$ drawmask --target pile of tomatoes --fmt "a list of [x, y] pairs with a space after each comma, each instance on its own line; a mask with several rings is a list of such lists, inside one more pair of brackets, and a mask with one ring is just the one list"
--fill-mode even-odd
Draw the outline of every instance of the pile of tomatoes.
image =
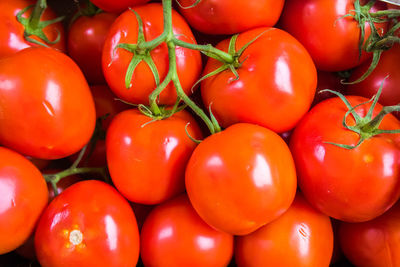
[[39, 0], [0, 0], [0, 202], [0, 266], [221, 266], [400, 266], [400, 123], [398, 116], [400, 96], [400, 8], [378, 1], [340, 0], [173, 0], [100, 0], [63, 2]]

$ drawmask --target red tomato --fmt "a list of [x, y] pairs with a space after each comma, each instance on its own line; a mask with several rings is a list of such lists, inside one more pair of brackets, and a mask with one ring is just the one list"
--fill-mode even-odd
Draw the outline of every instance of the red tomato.
[[[147, 104], [149, 95], [156, 87], [156, 83], [153, 74], [145, 62], [142, 61], [136, 68], [132, 77], [131, 86], [128, 90], [125, 85], [125, 75], [133, 54], [121, 48], [115, 49], [119, 43], [129, 43], [133, 44], [137, 43], [138, 31], [138, 25], [135, 13], [129, 10], [119, 16], [111, 27], [110, 31], [105, 42], [102, 61], [104, 74], [108, 84], [114, 93], [122, 99], [135, 104]], [[198, 78], [201, 71], [201, 57], [198, 51], [176, 47], [177, 60], [177, 69], [181, 84], [186, 94], [191, 94], [191, 88]], [[163, 10], [161, 4], [154, 3], [137, 7], [134, 9], [140, 16], [143, 21], [145, 39], [149, 42], [163, 33]], [[169, 64], [167, 44], [163, 43], [153, 50], [150, 54], [157, 68], [161, 81], [164, 79], [168, 71]], [[176, 37], [181, 40], [191, 43], [196, 42], [189, 27], [185, 21], [178, 13], [172, 10], [173, 30]], [[171, 82], [161, 94], [159, 100], [159, 104], [174, 104], [176, 100], [176, 93], [175, 88]]]
[[21, 245], [26, 241], [33, 231], [37, 221], [43, 210], [47, 206], [48, 196], [46, 183], [39, 170], [27, 159], [15, 152], [4, 147], [0, 147], [0, 255], [12, 251]]
[[[237, 51], [257, 36], [263, 33], [260, 37], [245, 50], [239, 60], [244, 63], [237, 70], [240, 78], [235, 81], [235, 76], [229, 69], [203, 81], [201, 87], [201, 91], [205, 107], [211, 106], [212, 111], [220, 124], [224, 127], [240, 122], [245, 122], [257, 124], [279, 132], [284, 132], [293, 128], [309, 108], [314, 97], [317, 80], [315, 67], [310, 56], [300, 43], [287, 33], [275, 28], [260, 28], [239, 34], [236, 45]], [[222, 66], [222, 63], [214, 59], [210, 59], [205, 67], [204, 75]], [[224, 40], [216, 47], [227, 52], [229, 40]]]
[[357, 266], [373, 267], [392, 266], [400, 266], [400, 203], [398, 203], [381, 216], [371, 221], [360, 223], [341, 223], [339, 229], [339, 236], [341, 245], [344, 253], [351, 262]]
[[186, 190], [193, 206], [203, 220], [215, 228], [234, 235], [246, 235], [277, 218], [288, 209], [294, 198], [296, 191], [296, 174], [293, 159], [285, 142], [275, 133], [260, 126], [242, 123], [233, 125], [225, 130], [207, 138], [197, 146], [186, 168]]
[[279, 18], [283, 8], [284, 0], [251, 0], [243, 1], [221, 0], [217, 1], [213, 0], [203, 0], [195, 6], [190, 8], [182, 8], [183, 7], [188, 7], [194, 4], [197, 0], [178, 0], [178, 1], [182, 7], [179, 9], [182, 14], [191, 26], [200, 31], [209, 34], [232, 34], [242, 32], [254, 28], [262, 26], [271, 26], [275, 25]]
[[[25, 48], [38, 45], [27, 42], [24, 37], [24, 28], [22, 24], [18, 22], [16, 16], [19, 11], [30, 5], [34, 5], [36, 1], [30, 0], [8, 0], [6, 1], [0, 1], [0, 22], [0, 58], [2, 58], [13, 54]], [[58, 23], [52, 24], [44, 28], [43, 31], [50, 41], [55, 40], [60, 33], [60, 41], [55, 44], [49, 46], [65, 52], [65, 33], [61, 22]], [[44, 13], [41, 20], [50, 20], [56, 17], [53, 11], [49, 8], [47, 8]], [[22, 16], [27, 18], [31, 13], [32, 8]], [[32, 38], [40, 41], [40, 39], [32, 36]]]
[[75, 61], [79, 66], [90, 84], [103, 84], [105, 81], [102, 69], [101, 59], [103, 46], [109, 29], [117, 16], [116, 14], [106, 13], [101, 13], [90, 17], [88, 16], [81, 16], [75, 21], [73, 23], [68, 32], [68, 53]]
[[[400, 92], [399, 88], [400, 80], [400, 45], [396, 44], [390, 49], [382, 54], [380, 61], [374, 71], [363, 81], [359, 83], [348, 85], [348, 94], [352, 94], [362, 96], [369, 98], [376, 94], [379, 87], [384, 83], [381, 96], [379, 102], [383, 105], [396, 105], [400, 103]], [[353, 81], [359, 78], [368, 68], [371, 62], [367, 62], [355, 69], [350, 77], [350, 81]]]
[[227, 266], [233, 254], [233, 236], [226, 233], [215, 230], [205, 223], [198, 215], [191, 205], [186, 195], [182, 195], [158, 206], [149, 214], [143, 226], [141, 233], [141, 257], [145, 266], [190, 266], [194, 267], [211, 266]]
[[[357, 144], [359, 140], [358, 134], [343, 127], [342, 121], [348, 109], [340, 98], [331, 98], [316, 105], [303, 119], [296, 128], [292, 136], [290, 145], [298, 173], [299, 185], [305, 196], [313, 206], [329, 216], [343, 221], [356, 222], [371, 220], [384, 212], [392, 206], [400, 196], [400, 134], [381, 134], [364, 141], [359, 147], [349, 150], [326, 142], [331, 142], [353, 146]], [[379, 129], [400, 129], [400, 122], [390, 114], [385, 117], [380, 125]], [[366, 98], [351, 96], [347, 98], [353, 106], [366, 102]], [[359, 106], [355, 111], [361, 116], [365, 116], [372, 103]], [[355, 125], [355, 120], [351, 114], [347, 119], [347, 125]], [[378, 104], [374, 110], [373, 117], [381, 110], [382, 106]]]
[[[354, 10], [354, 0], [286, 0], [281, 19], [281, 26], [301, 42], [306, 48], [311, 55], [318, 69], [328, 71], [342, 71], [358, 66], [373, 54], [367, 54], [363, 51], [361, 59], [359, 59], [360, 28], [358, 22], [352, 17], [342, 17]], [[387, 23], [375, 24], [379, 33], [383, 33], [386, 31]], [[378, 1], [371, 10], [373, 12], [379, 9], [385, 9], [385, 4]], [[365, 40], [370, 36], [370, 27], [367, 22], [365, 25]]]
[[106, 150], [108, 166], [112, 180], [117, 189], [130, 201], [145, 204], [155, 204], [160, 203], [184, 191], [184, 174], [186, 165], [196, 145], [186, 134], [185, 126], [190, 122], [187, 128], [188, 133], [195, 139], [202, 139], [201, 130], [189, 113], [182, 111], [167, 119], [151, 122], [152, 119], [142, 114], [137, 110], [131, 109], [117, 115], [112, 122], [107, 132], [106, 141]]
[[235, 241], [235, 258], [238, 266], [254, 267], [265, 266], [286, 266], [290, 267], [295, 266], [303, 267], [316, 266], [329, 266], [333, 249], [333, 233], [331, 223], [329, 217], [317, 211], [308, 204], [302, 195], [298, 194], [290, 208], [281, 216], [277, 219], [247, 236], [238, 237]]
[[92, 96], [84, 76], [76, 64], [67, 56], [53, 49], [40, 47], [41, 48], [27, 48], [9, 57], [0, 60], [0, 97], [1, 101], [0, 110], [0, 143], [24, 154], [34, 157], [46, 159], [55, 159], [68, 156], [80, 150], [89, 140], [93, 132], [95, 124], [95, 110]]
[[100, 181], [91, 180], [77, 183], [68, 188], [53, 200], [45, 210], [39, 221], [35, 235], [35, 246], [38, 259], [42, 267], [73, 266], [135, 266], [138, 260], [139, 252], [139, 235], [135, 216], [129, 204], [114, 188]]
[[91, 2], [95, 4], [98, 7], [107, 12], [111, 12], [118, 13], [123, 11], [131, 7], [149, 2], [151, 0], [116, 0], [118, 1], [112, 0], [91, 0]]

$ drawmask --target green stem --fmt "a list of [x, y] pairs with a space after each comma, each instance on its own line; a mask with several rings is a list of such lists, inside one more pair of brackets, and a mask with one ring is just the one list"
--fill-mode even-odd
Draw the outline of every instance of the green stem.
[[400, 15], [400, 10], [396, 9], [393, 9], [389, 10], [382, 10], [370, 13], [371, 17], [375, 18], [380, 17], [386, 17], [386, 16], [391, 18], [395, 17], [399, 17]]
[[225, 52], [216, 48], [209, 44], [205, 45], [198, 45], [185, 42], [176, 38], [174, 38], [173, 42], [178, 46], [194, 50], [196, 50], [212, 54], [216, 56], [216, 58], [220, 59], [226, 63], [230, 64], [234, 62], [234, 57], [228, 53]]
[[38, 0], [35, 5], [30, 18], [30, 26], [33, 28], [37, 28], [39, 25], [41, 17], [43, 13], [47, 7], [47, 3], [46, 0]]

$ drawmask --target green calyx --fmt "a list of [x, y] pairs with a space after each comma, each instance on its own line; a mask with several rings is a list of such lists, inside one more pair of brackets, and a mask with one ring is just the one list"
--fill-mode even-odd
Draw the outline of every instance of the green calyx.
[[[400, 129], [392, 130], [388, 130], [378, 129], [383, 119], [386, 115], [395, 111], [400, 111], [400, 105], [391, 106], [387, 106], [383, 107], [381, 111], [373, 118], [373, 112], [380, 97], [383, 86], [383, 82], [376, 95], [372, 97], [369, 101], [359, 104], [353, 107], [349, 102], [344, 95], [338, 92], [327, 89], [320, 92], [326, 91], [334, 94], [338, 96], [345, 104], [349, 110], [346, 113], [343, 119], [342, 124], [346, 129], [354, 132], [359, 135], [359, 140], [356, 145], [352, 145], [340, 144], [329, 142], [325, 142], [342, 148], [349, 149], [354, 149], [360, 146], [364, 141], [373, 137], [380, 134], [391, 134], [400, 133]], [[355, 109], [360, 106], [370, 103], [371, 101], [372, 103], [366, 115], [362, 117], [355, 112]], [[346, 121], [347, 117], [351, 114], [355, 121], [355, 125], [353, 126], [348, 125]]]
[[[18, 22], [20, 22], [24, 27], [24, 38], [29, 42], [39, 45], [47, 47], [50, 45], [56, 44], [60, 39], [61, 35], [59, 32], [55, 40], [49, 40], [47, 36], [44, 34], [43, 29], [48, 26], [55, 23], [62, 21], [64, 18], [64, 16], [59, 17], [52, 20], [42, 21], [41, 22], [41, 18], [47, 6], [46, 0], [38, 0], [34, 6], [29, 6], [23, 9], [17, 13], [16, 17]], [[27, 12], [33, 8], [32, 13], [29, 18], [24, 18], [23, 15]], [[31, 37], [35, 36], [44, 42], [41, 42]]]
[[[360, 29], [359, 56], [360, 58], [363, 51], [373, 54], [372, 61], [368, 69], [361, 77], [354, 81], [343, 84], [354, 84], [364, 81], [373, 71], [379, 62], [382, 53], [392, 47], [394, 43], [400, 43], [400, 38], [395, 35], [396, 30], [400, 28], [400, 23], [397, 23], [393, 26], [384, 34], [376, 29], [375, 23], [385, 23], [395, 18], [400, 17], [400, 10], [386, 10], [374, 12], [369, 12], [376, 1], [372, 0], [362, 6], [359, 0], [356, 0], [354, 4], [355, 7], [354, 14], [348, 14], [343, 17], [352, 16], [359, 24]], [[366, 41], [365, 39], [365, 24], [368, 23], [372, 32]]]

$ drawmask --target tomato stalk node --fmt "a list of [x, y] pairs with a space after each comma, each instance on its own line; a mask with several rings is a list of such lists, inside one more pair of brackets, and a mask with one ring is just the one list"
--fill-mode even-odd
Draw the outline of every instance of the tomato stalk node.
[[[366, 140], [374, 136], [381, 134], [391, 134], [400, 133], [400, 129], [392, 130], [388, 130], [378, 129], [383, 119], [386, 115], [395, 111], [400, 111], [400, 105], [388, 106], [383, 107], [381, 111], [373, 118], [373, 112], [380, 97], [383, 87], [384, 81], [383, 81], [376, 95], [375, 95], [369, 100], [363, 103], [357, 105], [353, 107], [343, 94], [332, 90], [327, 89], [320, 91], [322, 92], [326, 91], [334, 94], [340, 98], [345, 104], [348, 110], [343, 118], [342, 124], [345, 128], [358, 134], [359, 136], [359, 140], [355, 146], [351, 145], [341, 144], [330, 142], [325, 142], [325, 143], [334, 145], [342, 148], [349, 149], [354, 149], [358, 147]], [[362, 117], [354, 111], [358, 107], [369, 103], [372, 102], [372, 103], [366, 115]], [[353, 126], [348, 125], [346, 119], [351, 114], [355, 121], [355, 125]]]
[[[60, 31], [59, 31], [55, 40], [49, 40], [47, 36], [44, 34], [43, 29], [48, 26], [55, 23], [62, 21], [65, 17], [61, 16], [51, 20], [43, 21], [41, 19], [42, 16], [47, 7], [47, 3], [46, 0], [38, 0], [34, 6], [31, 5], [26, 7], [17, 13], [16, 17], [18, 22], [20, 22], [24, 27], [24, 37], [28, 42], [39, 45], [43, 46], [48, 47], [48, 45], [52, 45], [58, 43], [61, 37]], [[27, 12], [33, 8], [32, 13], [29, 18], [24, 18], [23, 15]], [[33, 36], [37, 37], [44, 42], [41, 42], [31, 37]]]

